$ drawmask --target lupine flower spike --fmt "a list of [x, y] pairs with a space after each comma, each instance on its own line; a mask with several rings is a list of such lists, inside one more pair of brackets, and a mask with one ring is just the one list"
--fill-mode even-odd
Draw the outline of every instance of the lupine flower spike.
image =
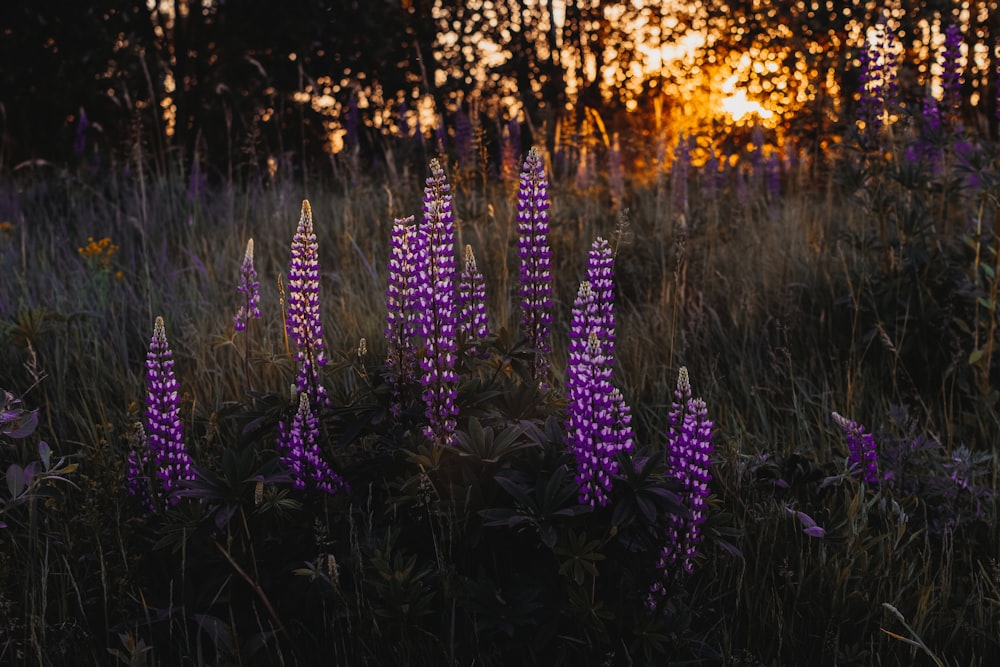
[[320, 434], [318, 420], [310, 405], [308, 394], [303, 392], [299, 394], [297, 411], [289, 424], [279, 423], [278, 432], [277, 448], [281, 455], [282, 464], [288, 468], [292, 476], [293, 487], [300, 490], [306, 489], [307, 485], [331, 495], [347, 487], [344, 480], [332, 470], [322, 457], [319, 447]]
[[254, 242], [252, 238], [247, 243], [244, 259], [240, 271], [240, 281], [236, 290], [242, 294], [241, 303], [234, 319], [234, 331], [244, 331], [247, 327], [250, 318], [261, 318], [259, 307], [260, 295], [259, 291], [260, 285], [254, 265]]
[[183, 441], [183, 425], [180, 418], [179, 397], [179, 388], [174, 375], [172, 354], [166, 337], [163, 317], [157, 317], [147, 356], [146, 367], [147, 399], [146, 416], [149, 452], [156, 479], [153, 483], [154, 492], [158, 506], [174, 504], [178, 500], [171, 494], [186, 481], [195, 479], [192, 463]]
[[486, 309], [486, 295], [484, 277], [478, 269], [474, 253], [470, 244], [466, 245], [463, 271], [460, 278], [457, 296], [458, 317], [457, 328], [459, 332], [464, 334], [469, 341], [473, 343], [481, 342], [489, 333]]
[[288, 296], [286, 328], [296, 346], [296, 360], [299, 365], [297, 384], [298, 391], [308, 393], [312, 404], [318, 408], [328, 403], [326, 391], [319, 378], [319, 367], [325, 365], [326, 360], [320, 309], [320, 271], [317, 239], [313, 229], [311, 206], [308, 201], [303, 201], [301, 215], [291, 246], [288, 280]]
[[393, 389], [390, 412], [398, 418], [402, 412], [403, 387], [418, 381], [418, 364], [417, 351], [414, 340], [427, 307], [424, 285], [426, 281], [429, 262], [426, 231], [422, 226], [413, 225], [413, 216], [394, 221], [391, 236], [391, 246], [388, 273], [386, 338], [388, 345], [386, 364]]
[[713, 450], [713, 423], [707, 418], [707, 405], [699, 398], [692, 398], [688, 371], [683, 366], [680, 370], [672, 408], [670, 413], [666, 447], [670, 474], [682, 483], [681, 501], [689, 512], [687, 516], [675, 515], [670, 519], [666, 539], [657, 566], [662, 572], [662, 579], [651, 586], [647, 604], [654, 609], [664, 591], [664, 583], [684, 573], [692, 573], [701, 537], [700, 527], [704, 520], [711, 476], [709, 471], [710, 457]]
[[552, 320], [552, 293], [551, 252], [548, 240], [549, 228], [548, 214], [549, 202], [544, 166], [538, 150], [533, 147], [529, 152], [521, 173], [518, 197], [518, 250], [520, 261], [521, 334], [531, 348], [536, 350], [533, 367], [535, 379], [542, 379], [548, 371], [551, 350], [550, 327]]
[[608, 503], [613, 479], [618, 472], [617, 454], [632, 451], [633, 445], [630, 411], [619, 392], [611, 383], [614, 361], [614, 316], [612, 259], [610, 246], [600, 237], [595, 243], [588, 262], [588, 279], [582, 282], [572, 310], [567, 375], [567, 448], [575, 457], [577, 464], [576, 482], [580, 490], [579, 499], [580, 504], [604, 505]]
[[430, 162], [431, 175], [426, 182], [422, 226], [427, 237], [428, 251], [428, 271], [417, 274], [419, 278], [427, 277], [421, 286], [420, 302], [423, 307], [419, 323], [420, 333], [424, 340], [426, 353], [421, 359], [423, 395], [428, 423], [424, 430], [426, 436], [437, 444], [450, 445], [454, 439], [457, 411], [456, 401], [458, 376], [455, 370], [457, 345], [456, 338], [456, 279], [455, 234], [450, 187], [440, 165], [436, 159]]
[[848, 465], [860, 473], [865, 484], [874, 485], [880, 481], [878, 469], [878, 457], [873, 435], [866, 432], [863, 426], [838, 414], [833, 411], [832, 418], [844, 434], [848, 445], [849, 452]]
[[895, 37], [884, 16], [875, 26], [865, 43], [860, 55], [858, 118], [862, 125], [861, 139], [864, 148], [870, 150], [879, 149], [882, 144], [882, 132], [886, 129], [890, 116], [897, 105], [897, 61]]

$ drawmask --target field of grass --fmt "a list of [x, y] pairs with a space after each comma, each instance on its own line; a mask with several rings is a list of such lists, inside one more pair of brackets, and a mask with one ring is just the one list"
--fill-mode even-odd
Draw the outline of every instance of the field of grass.
[[[393, 218], [422, 214], [424, 165], [367, 173], [342, 163], [328, 180], [253, 173], [242, 181], [192, 189], [187, 178], [137, 165], [98, 173], [37, 167], [10, 174], [0, 184], [0, 386], [8, 393], [0, 426], [0, 463], [8, 474], [0, 505], [0, 662], [7, 664], [343, 664], [659, 664], [990, 665], [1000, 654], [1000, 564], [997, 315], [1000, 170], [995, 146], [942, 145], [937, 161], [909, 162], [902, 139], [883, 155], [846, 150], [783, 164], [777, 189], [746, 154], [735, 170], [629, 170], [620, 202], [601, 175], [585, 189], [549, 168], [553, 309], [551, 372], [541, 383], [532, 378], [518, 328], [517, 182], [449, 164], [459, 250], [471, 244], [485, 279], [491, 334], [480, 357], [462, 353], [457, 444], [439, 445], [424, 438], [418, 397], [396, 418], [389, 409], [392, 379], [384, 372], [387, 272]], [[579, 506], [565, 440], [568, 326], [591, 244], [600, 235], [613, 245], [617, 320], [614, 382], [631, 408], [636, 443], [605, 507]], [[303, 198], [310, 201], [319, 249], [322, 321], [329, 361], [320, 373], [332, 403], [321, 411], [323, 455], [351, 488], [331, 496], [294, 489], [275, 449], [277, 426], [294, 415], [295, 349], [285, 330], [290, 247]], [[145, 362], [155, 319], [162, 316], [174, 359], [186, 445], [200, 474], [169, 508], [150, 514], [126, 492], [126, 463], [146, 403]], [[670, 411], [682, 366], [714, 425], [707, 517], [693, 573], [670, 572], [660, 604], [646, 604], [667, 517], [685, 515], [669, 464]], [[240, 263], [253, 237], [263, 317], [234, 333]], [[879, 461], [879, 481], [863, 483], [834, 411], [872, 432]]]

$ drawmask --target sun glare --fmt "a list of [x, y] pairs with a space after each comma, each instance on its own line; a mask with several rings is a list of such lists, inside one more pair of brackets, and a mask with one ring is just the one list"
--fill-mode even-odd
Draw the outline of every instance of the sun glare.
[[730, 116], [733, 122], [740, 122], [749, 115], [757, 115], [760, 119], [767, 120], [774, 117], [774, 112], [767, 109], [758, 102], [749, 100], [747, 96], [747, 90], [742, 88], [737, 89], [738, 75], [733, 74], [722, 86], [723, 93], [727, 95], [721, 102], [721, 110]]

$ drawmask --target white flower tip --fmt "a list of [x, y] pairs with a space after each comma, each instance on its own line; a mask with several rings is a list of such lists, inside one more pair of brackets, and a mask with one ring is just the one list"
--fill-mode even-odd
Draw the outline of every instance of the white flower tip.
[[685, 367], [681, 367], [679, 371], [677, 384], [677, 388], [681, 393], [686, 394], [690, 392], [690, 385], [688, 369]]

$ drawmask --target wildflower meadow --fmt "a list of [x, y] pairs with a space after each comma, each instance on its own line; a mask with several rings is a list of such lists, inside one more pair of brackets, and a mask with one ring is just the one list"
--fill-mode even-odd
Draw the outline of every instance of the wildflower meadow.
[[[794, 143], [757, 124], [728, 145], [708, 131], [679, 132], [666, 141], [629, 127], [598, 142], [522, 143], [520, 124], [493, 123], [487, 113], [449, 117], [426, 135], [385, 137], [375, 158], [351, 149], [332, 155], [327, 172], [307, 174], [262, 159], [235, 175], [205, 175], [135, 144], [121, 159], [64, 169], [37, 165], [0, 174], [0, 577], [0, 663], [15, 665], [995, 665], [1000, 658], [1000, 354], [1000, 143], [962, 120], [954, 64], [962, 33], [945, 32], [942, 88], [914, 104], [899, 101], [892, 27], [880, 22], [858, 56], [857, 107], [837, 139], [820, 147]], [[88, 126], [72, 137], [73, 154], [86, 158]]]

